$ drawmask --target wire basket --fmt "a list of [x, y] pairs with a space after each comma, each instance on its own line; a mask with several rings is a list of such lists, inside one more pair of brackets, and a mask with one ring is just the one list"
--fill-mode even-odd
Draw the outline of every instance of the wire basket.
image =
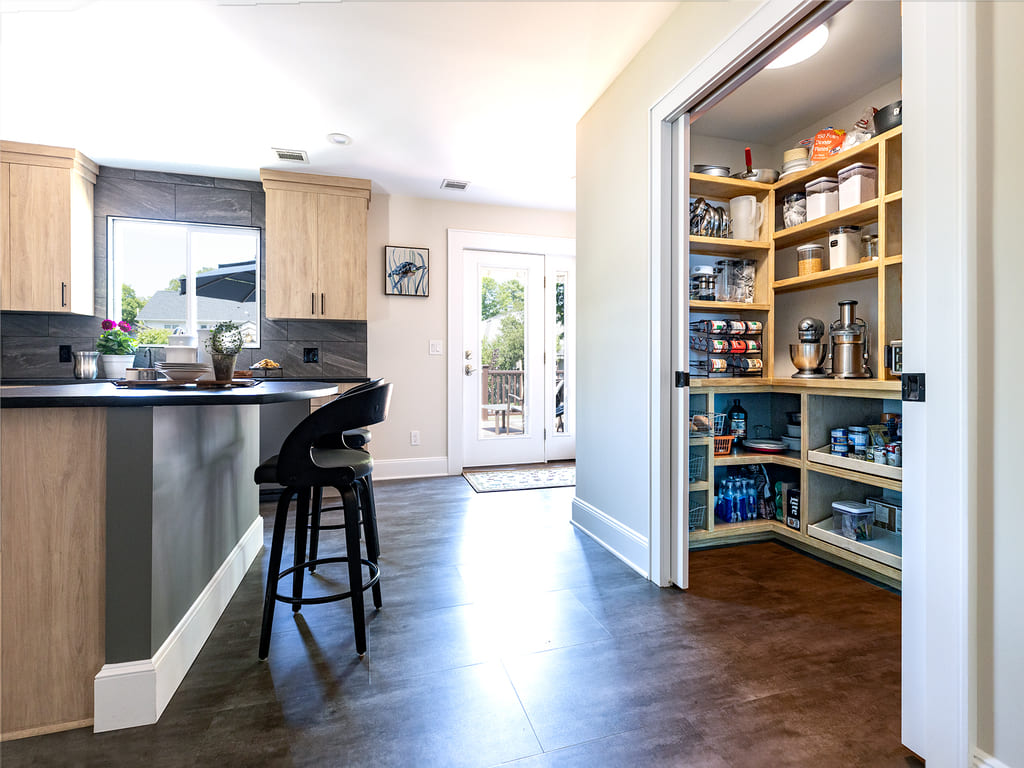
[[729, 453], [731, 449], [734, 437], [731, 435], [716, 435], [714, 438], [714, 453], [716, 456], [725, 455]]
[[707, 510], [706, 504], [695, 503], [691, 500], [689, 510], [689, 530], [701, 529], [705, 527], [706, 510]]
[[726, 414], [709, 413], [704, 411], [690, 411], [690, 437], [710, 437], [720, 434], [724, 431]]
[[692, 482], [703, 479], [704, 474], [705, 460], [703, 453], [691, 453], [689, 457], [689, 481]]

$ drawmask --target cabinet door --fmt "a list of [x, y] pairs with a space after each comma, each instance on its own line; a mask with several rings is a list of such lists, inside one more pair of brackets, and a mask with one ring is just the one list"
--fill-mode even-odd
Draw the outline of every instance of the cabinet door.
[[10, 229], [10, 199], [9, 195], [10, 163], [0, 163], [0, 309], [6, 310], [10, 308], [8, 304], [8, 297], [10, 292], [11, 278]]
[[70, 286], [70, 211], [71, 205], [70, 170], [59, 168], [11, 164], [9, 168], [9, 246], [10, 270], [5, 276], [3, 309], [18, 311], [68, 311], [68, 290]]
[[322, 319], [365, 321], [366, 317], [367, 231], [367, 204], [366, 199], [321, 193], [318, 198], [318, 277], [317, 316]]
[[319, 300], [315, 270], [317, 236], [317, 195], [313, 193], [267, 189], [266, 197], [266, 316], [278, 318], [311, 318], [319, 315]]

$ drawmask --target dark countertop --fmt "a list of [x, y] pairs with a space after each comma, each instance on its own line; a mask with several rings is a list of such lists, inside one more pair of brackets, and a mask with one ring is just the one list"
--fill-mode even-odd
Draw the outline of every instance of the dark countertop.
[[6, 383], [0, 388], [0, 408], [77, 407], [131, 407], [264, 404], [309, 399], [335, 394], [337, 386], [321, 381], [262, 381], [256, 386], [224, 390], [208, 389], [121, 389], [108, 382], [96, 382], [72, 384], [33, 385]]

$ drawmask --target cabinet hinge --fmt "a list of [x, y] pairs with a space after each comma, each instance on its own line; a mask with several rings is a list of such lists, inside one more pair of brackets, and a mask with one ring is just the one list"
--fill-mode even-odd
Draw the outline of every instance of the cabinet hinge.
[[690, 376], [689, 372], [677, 371], [675, 373], [675, 388], [682, 388], [690, 386]]

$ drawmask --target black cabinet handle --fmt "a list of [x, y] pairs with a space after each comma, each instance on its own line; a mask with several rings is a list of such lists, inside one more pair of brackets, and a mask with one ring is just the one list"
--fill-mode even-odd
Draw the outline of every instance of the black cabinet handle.
[[321, 315], [325, 314], [325, 303], [324, 294], [322, 291], [321, 296]]
[[63, 307], [67, 306], [66, 299], [66, 283], [62, 281], [61, 286], [61, 306]]
[[311, 294], [311, 315], [315, 315], [316, 310], [315, 309], [315, 292], [314, 292], [312, 293]]

